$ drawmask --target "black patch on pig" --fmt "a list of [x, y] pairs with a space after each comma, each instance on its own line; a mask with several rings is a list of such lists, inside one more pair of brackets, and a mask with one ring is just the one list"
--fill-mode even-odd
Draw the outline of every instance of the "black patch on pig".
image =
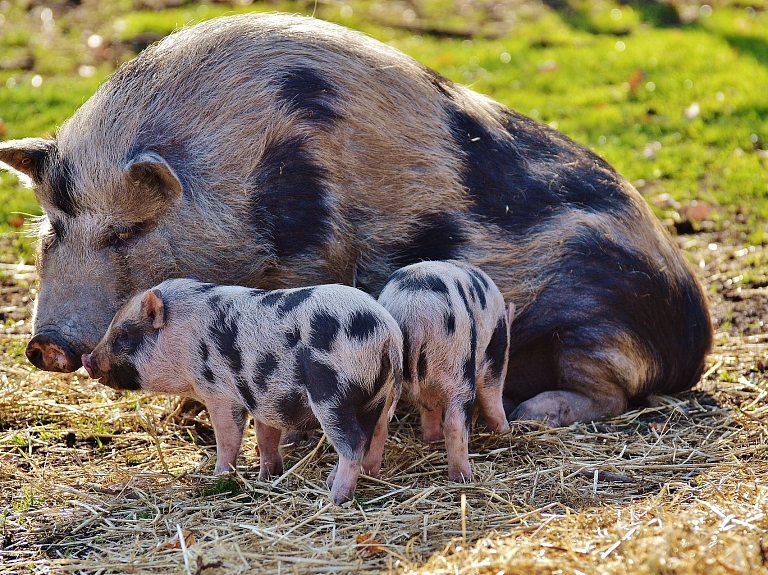
[[285, 293], [282, 300], [279, 305], [277, 314], [284, 315], [297, 307], [302, 303], [311, 297], [314, 291], [314, 288], [305, 288]]
[[215, 342], [218, 351], [222, 357], [226, 359], [232, 372], [239, 374], [243, 367], [241, 350], [237, 344], [237, 339], [239, 331], [238, 320], [237, 316], [229, 313], [232, 306], [229, 304], [219, 306], [214, 308], [215, 316], [210, 325], [209, 330], [211, 339]]
[[52, 191], [52, 203], [59, 209], [70, 216], [76, 216], [78, 209], [74, 193], [75, 189], [69, 162], [57, 156], [49, 158], [48, 170], [46, 175]]
[[416, 221], [415, 232], [407, 241], [393, 244], [390, 260], [393, 267], [399, 268], [422, 261], [435, 261], [458, 258], [461, 248], [468, 240], [461, 217], [458, 213], [446, 212], [444, 213], [430, 214], [419, 217]]
[[470, 275], [475, 278], [475, 280], [481, 284], [485, 290], [489, 290], [489, 285], [487, 281], [483, 275], [477, 270], [471, 268], [467, 270]]
[[430, 291], [448, 296], [449, 291], [444, 281], [435, 275], [429, 274], [422, 276], [417, 276], [413, 274], [404, 274], [397, 279], [401, 289], [408, 291]]
[[419, 354], [417, 364], [417, 373], [418, 381], [425, 381], [427, 372], [427, 359], [425, 351], [422, 349]]
[[317, 71], [307, 67], [296, 67], [285, 70], [280, 80], [278, 96], [280, 100], [286, 101], [291, 110], [298, 113], [304, 119], [318, 123], [332, 125], [339, 117], [335, 104], [338, 98], [337, 90]]
[[370, 310], [359, 310], [354, 312], [346, 331], [348, 336], [356, 339], [360, 341], [364, 341], [374, 333], [379, 323], [378, 319]]
[[470, 353], [465, 361], [463, 369], [463, 375], [465, 380], [471, 383], [474, 388], [475, 383], [477, 336], [477, 328], [475, 318], [468, 301], [467, 296], [460, 281], [456, 280], [456, 284], [457, 290], [464, 304], [470, 323]]
[[463, 410], [465, 420], [464, 421], [465, 430], [469, 430], [471, 426], [474, 409], [475, 405], [474, 392], [473, 397], [469, 399], [462, 404], [462, 412]]
[[235, 376], [235, 383], [239, 393], [246, 405], [249, 411], [253, 412], [255, 410], [257, 403], [248, 383], [244, 378], [239, 375]]
[[328, 401], [338, 396], [339, 392], [339, 382], [338, 375], [334, 368], [322, 362], [314, 360], [309, 349], [303, 348], [299, 353], [299, 368], [302, 374], [302, 381], [305, 382], [309, 395], [313, 402], [318, 403]]
[[444, 327], [447, 334], [450, 335], [454, 334], [456, 329], [455, 322], [455, 315], [448, 311], [444, 317]]
[[506, 318], [500, 318], [496, 325], [492, 334], [488, 345], [485, 351], [485, 355], [488, 361], [490, 371], [494, 378], [500, 378], [502, 372], [507, 351], [507, 339]]
[[217, 288], [218, 286], [217, 284], [206, 282], [205, 283], [201, 282], [195, 286], [195, 291], [198, 293], [207, 293]]
[[485, 290], [482, 285], [478, 281], [475, 275], [469, 273], [470, 280], [474, 289], [477, 298], [479, 302], [482, 309], [486, 309], [486, 301]]
[[150, 338], [156, 337], [156, 332], [149, 330], [141, 324], [143, 323], [127, 320], [117, 326], [112, 344], [112, 348], [115, 353], [125, 356], [132, 357], [138, 354], [148, 342]]
[[310, 345], [315, 349], [326, 352], [330, 351], [341, 327], [340, 323], [336, 317], [323, 310], [315, 312], [311, 319]]
[[595, 154], [548, 127], [507, 109], [499, 109], [499, 120], [506, 130], [493, 130], [451, 101], [445, 105], [454, 139], [464, 163], [462, 178], [464, 186], [473, 202], [470, 211], [484, 221], [498, 225], [507, 230], [521, 232], [544, 221], [562, 209], [571, 209], [600, 213], [620, 213], [631, 208], [630, 200], [620, 189], [621, 183], [614, 170]]
[[269, 377], [275, 372], [278, 366], [279, 362], [278, 358], [273, 353], [268, 353], [257, 363], [253, 376], [253, 382], [255, 386], [262, 390], [266, 389]]
[[[284, 292], [275, 290], [267, 293], [259, 301], [260, 304], [266, 307], [271, 307], [277, 305], [281, 300], [283, 298]], [[259, 294], [252, 294], [255, 295], [261, 295]]]
[[134, 365], [128, 362], [115, 362], [110, 370], [108, 378], [103, 378], [99, 380], [114, 389], [123, 390], [137, 390], [141, 389], [141, 378], [137, 370]]
[[381, 361], [380, 369], [372, 388], [359, 382], [351, 382], [343, 392], [337, 403], [329, 409], [334, 422], [343, 433], [341, 449], [347, 449], [348, 453], [343, 453], [346, 457], [351, 458], [368, 450], [377, 423], [380, 417], [386, 402], [385, 397], [373, 402], [372, 401], [386, 381], [392, 370], [391, 364], [388, 356], [384, 354]]
[[[644, 355], [653, 361], [646, 387], [636, 391], [641, 397], [653, 389], [655, 393], [675, 393], [694, 386], [704, 369], [702, 359], [712, 343], [711, 320], [695, 277], [691, 275], [676, 276], [652, 259], [638, 253], [635, 248], [621, 244], [596, 229], [585, 229], [565, 242], [568, 265], [559, 270], [548, 288], [542, 292], [512, 325], [510, 359], [518, 367], [508, 370], [507, 381], [514, 381], [520, 373], [521, 356], [533, 342], [551, 341], [556, 333], [556, 346], [567, 349], [570, 361], [595, 361], [595, 356], [615, 346], [612, 339], [616, 333], [631, 334], [637, 343], [644, 346]], [[511, 387], [506, 387], [517, 402], [523, 398]], [[551, 342], [546, 362], [554, 357]], [[557, 375], [567, 379], [568, 373]]]
[[215, 384], [215, 376], [210, 366], [209, 361], [210, 356], [209, 349], [205, 341], [201, 340], [199, 345], [201, 359], [202, 369], [201, 375], [207, 382], [213, 385]]
[[317, 161], [307, 145], [306, 136], [298, 133], [268, 144], [256, 168], [249, 179], [250, 189], [250, 224], [262, 234], [265, 229], [272, 242], [275, 255], [279, 258], [289, 258], [316, 248], [326, 243], [331, 235], [331, 211], [326, 200], [328, 194], [325, 182], [327, 175], [325, 168]]
[[218, 294], [214, 294], [206, 301], [211, 311], [215, 312], [219, 309], [219, 305], [222, 300], [222, 296]]
[[294, 348], [298, 343], [301, 339], [301, 334], [298, 326], [296, 326], [291, 330], [285, 333], [286, 338], [286, 342], [289, 348]]

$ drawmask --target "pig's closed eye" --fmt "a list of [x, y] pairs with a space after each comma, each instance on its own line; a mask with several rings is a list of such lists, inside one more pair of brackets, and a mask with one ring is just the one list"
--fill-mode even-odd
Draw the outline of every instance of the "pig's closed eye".
[[133, 225], [135, 226], [116, 227], [111, 230], [107, 240], [108, 245], [112, 247], [118, 247], [123, 245], [140, 235], [142, 231], [142, 225]]

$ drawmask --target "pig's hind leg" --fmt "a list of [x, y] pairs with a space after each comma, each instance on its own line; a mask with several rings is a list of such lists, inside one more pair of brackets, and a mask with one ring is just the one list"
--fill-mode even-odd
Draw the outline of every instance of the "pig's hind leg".
[[[371, 475], [377, 475], [380, 469], [382, 455], [388, 427], [386, 407], [392, 399], [392, 394], [386, 403], [383, 401], [369, 409], [346, 405], [340, 406], [328, 413], [318, 410], [316, 414], [324, 431], [338, 453], [339, 461], [329, 476], [328, 485], [331, 491], [331, 498], [335, 503], [340, 504], [353, 499], [358, 478], [362, 470]], [[341, 411], [346, 415], [339, 418]]]
[[463, 482], [472, 480], [471, 470], [468, 458], [468, 439], [475, 403], [475, 378], [473, 373], [469, 379], [461, 378], [457, 381], [444, 381], [441, 386], [446, 406], [443, 427], [448, 463], [448, 476], [451, 481]]
[[362, 472], [372, 477], [378, 477], [381, 467], [384, 449], [388, 433], [388, 427], [389, 421], [388, 416], [395, 394], [394, 388], [389, 394], [387, 401], [379, 417], [373, 432], [369, 447], [362, 459]]
[[257, 420], [256, 425], [256, 432], [260, 458], [260, 467], [259, 480], [264, 481], [272, 477], [281, 475], [283, 472], [283, 460], [279, 448], [283, 430], [269, 426], [262, 422]]

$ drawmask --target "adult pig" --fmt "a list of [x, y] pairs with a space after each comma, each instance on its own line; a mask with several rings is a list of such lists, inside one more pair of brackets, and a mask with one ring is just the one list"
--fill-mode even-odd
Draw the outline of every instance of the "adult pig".
[[629, 400], [686, 389], [698, 382], [713, 335], [706, 297], [687, 261], [650, 212], [642, 197], [602, 159], [563, 135], [444, 78], [401, 53], [358, 32], [305, 17], [263, 13], [219, 18], [178, 31], [118, 69], [51, 139], [25, 139], [2, 144], [0, 161], [30, 179], [44, 213], [37, 261], [40, 283], [28, 356], [42, 370], [72, 371], [80, 367], [80, 356], [96, 345], [120, 305], [133, 293], [171, 277], [188, 275], [220, 283], [279, 288], [325, 283], [352, 283], [376, 295], [393, 270], [423, 260], [463, 259], [486, 270], [518, 312], [511, 332], [506, 397], [517, 405], [514, 417], [546, 419], [557, 425], [621, 413]]
[[260, 480], [284, 472], [279, 446], [281, 431], [321, 427], [339, 454], [339, 462], [329, 478], [332, 500], [338, 504], [352, 499], [360, 471], [376, 477], [380, 469], [388, 424], [400, 393], [402, 370], [402, 335], [394, 319], [371, 297], [349, 286], [331, 285], [269, 291], [202, 283], [189, 279], [172, 279], [131, 298], [118, 312], [93, 352], [81, 358], [89, 375], [116, 389], [140, 389], [194, 397], [205, 404], [213, 424], [217, 448], [216, 474], [232, 470], [241, 444], [247, 412], [254, 416], [260, 455]]

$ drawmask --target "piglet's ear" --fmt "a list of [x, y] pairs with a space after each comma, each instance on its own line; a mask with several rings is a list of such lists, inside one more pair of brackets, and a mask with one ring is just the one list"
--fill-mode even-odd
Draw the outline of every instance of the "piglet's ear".
[[142, 318], [152, 325], [154, 329], [158, 330], [165, 326], [165, 313], [163, 300], [160, 291], [156, 289], [151, 289], [144, 293], [141, 302], [141, 306]]
[[172, 200], [180, 196], [182, 192], [181, 182], [173, 170], [161, 156], [154, 152], [149, 151], [138, 154], [126, 166], [127, 177], [132, 184], [146, 193], [159, 199]]
[[26, 138], [0, 143], [0, 168], [6, 168], [33, 181], [37, 181], [48, 158], [56, 152], [56, 141], [39, 138]]

